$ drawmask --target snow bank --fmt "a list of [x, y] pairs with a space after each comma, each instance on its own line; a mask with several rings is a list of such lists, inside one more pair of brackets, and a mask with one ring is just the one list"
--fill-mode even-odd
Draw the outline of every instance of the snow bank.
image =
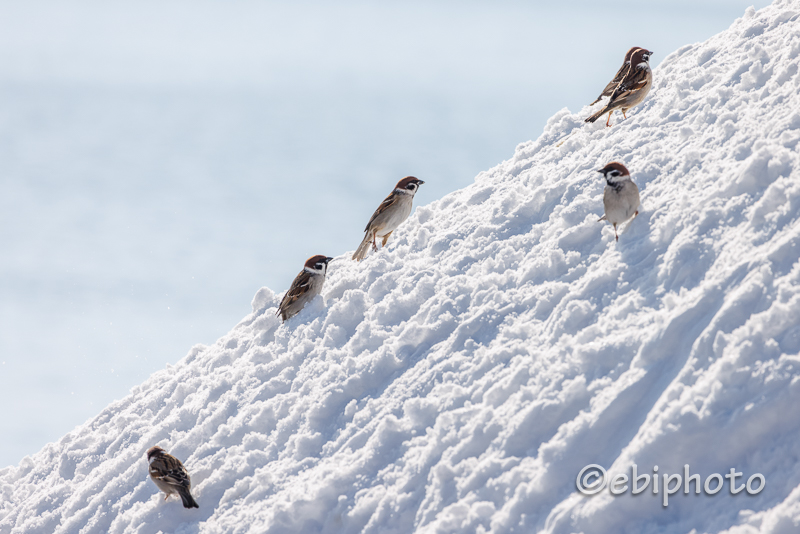
[[[728, 30], [702, 44], [687, 46], [670, 55], [657, 70], [649, 99], [611, 129], [582, 123], [589, 110], [554, 115], [537, 141], [520, 144], [512, 159], [478, 176], [474, 184], [417, 210], [385, 250], [356, 265], [343, 255], [332, 264], [323, 296], [283, 326], [274, 315], [279, 296], [264, 287], [254, 296], [252, 313], [212, 347], [197, 346], [176, 365], [158, 373], [90, 421], [16, 466], [0, 471], [0, 533], [451, 532], [653, 533], [726, 532], [733, 534], [797, 532], [800, 525], [800, 235], [800, 3], [780, 0], [760, 12], [749, 11]], [[763, 475], [767, 484], [759, 494], [672, 495], [666, 508], [659, 493], [583, 496], [575, 490], [578, 471], [592, 463], [623, 474], [635, 463], [641, 472], [682, 473], [685, 465], [703, 476], [730, 471]], [[615, 244], [610, 226], [599, 223], [603, 180], [594, 170], [615, 158], [625, 162], [642, 192], [643, 210]], [[176, 500], [165, 502], [146, 476], [145, 450], [158, 443], [183, 461], [192, 474], [199, 510], [184, 510]]]

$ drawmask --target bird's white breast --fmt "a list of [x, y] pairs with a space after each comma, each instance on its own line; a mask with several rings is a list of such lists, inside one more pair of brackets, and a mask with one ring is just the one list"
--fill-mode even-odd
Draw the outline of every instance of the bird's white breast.
[[398, 228], [408, 217], [412, 211], [413, 195], [404, 194], [399, 197], [395, 204], [396, 209], [386, 211], [383, 223], [376, 234], [382, 237]]
[[614, 187], [606, 185], [603, 198], [605, 214], [609, 222], [619, 224], [631, 218], [639, 207], [639, 197], [638, 188], [630, 179], [622, 182], [620, 190], [616, 191]]

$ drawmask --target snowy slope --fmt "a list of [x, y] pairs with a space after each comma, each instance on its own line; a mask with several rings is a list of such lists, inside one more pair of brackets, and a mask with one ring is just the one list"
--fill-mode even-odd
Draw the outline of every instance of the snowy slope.
[[[655, 72], [655, 85], [647, 101], [609, 129], [581, 122], [590, 110], [557, 113], [537, 141], [520, 144], [512, 159], [477, 177], [475, 184], [417, 210], [386, 249], [357, 264], [342, 257], [332, 264], [323, 296], [283, 326], [274, 315], [280, 296], [265, 287], [254, 296], [252, 313], [212, 347], [197, 346], [176, 365], [158, 373], [90, 421], [16, 466], [0, 471], [0, 533], [212, 533], [375, 532], [794, 533], [800, 529], [800, 205], [800, 2], [779, 0], [771, 7], [747, 14], [709, 42], [678, 49]], [[634, 462], [642, 472], [681, 473], [688, 463], [693, 473], [763, 473], [767, 484], [759, 494], [673, 495], [665, 508], [659, 494], [584, 497], [575, 490], [577, 472], [592, 462], [621, 474]], [[625, 162], [642, 191], [643, 210], [615, 244], [610, 226], [598, 223], [604, 181], [594, 170], [615, 158]], [[192, 473], [199, 510], [184, 510], [176, 500], [164, 501], [146, 475], [145, 449], [158, 443], [183, 460]], [[342, 246], [355, 247], [359, 235]]]

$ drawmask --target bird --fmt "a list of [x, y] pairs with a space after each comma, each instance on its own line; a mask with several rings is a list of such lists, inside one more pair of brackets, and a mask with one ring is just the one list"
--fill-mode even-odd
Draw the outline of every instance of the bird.
[[610, 126], [610, 118], [613, 111], [620, 109], [626, 119], [626, 111], [639, 104], [644, 100], [652, 86], [652, 72], [648, 62], [652, 52], [640, 47], [632, 53], [630, 66], [622, 79], [612, 93], [609, 100], [601, 110], [587, 118], [585, 122], [594, 122], [608, 111], [608, 117], [606, 126]]
[[382, 237], [382, 246], [385, 246], [391, 234], [411, 214], [413, 197], [424, 182], [412, 176], [408, 176], [401, 179], [396, 185], [393, 191], [386, 197], [373, 214], [364, 230], [365, 234], [364, 238], [352, 257], [353, 260], [360, 261], [366, 256], [371, 242], [373, 250], [377, 251], [376, 238]]
[[629, 219], [638, 215], [638, 208], [640, 204], [639, 188], [632, 180], [628, 170], [622, 163], [612, 162], [597, 171], [603, 174], [606, 181], [603, 197], [604, 215], [598, 221], [608, 220], [613, 225], [617, 242], [618, 240], [617, 226]]
[[589, 104], [591, 106], [595, 104], [604, 97], [612, 94], [628, 70], [630, 65], [630, 60], [631, 56], [639, 47], [632, 47], [626, 52], [623, 63], [611, 81], [606, 86], [596, 100]]
[[199, 508], [199, 506], [190, 493], [191, 483], [190, 475], [179, 460], [157, 445], [147, 450], [147, 458], [149, 465], [149, 475], [158, 488], [165, 493], [165, 501], [169, 498], [170, 494], [177, 493], [180, 497], [186, 509]]
[[283, 297], [279, 305], [276, 315], [281, 315], [283, 322], [300, 312], [304, 306], [320, 293], [325, 279], [328, 263], [334, 258], [321, 255], [316, 255], [311, 257], [305, 262], [303, 270], [296, 276], [289, 289]]

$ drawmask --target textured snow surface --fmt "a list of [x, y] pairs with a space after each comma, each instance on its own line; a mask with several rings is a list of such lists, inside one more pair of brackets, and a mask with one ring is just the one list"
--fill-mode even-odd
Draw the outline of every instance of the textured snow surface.
[[[90, 421], [16, 466], [0, 470], [0, 533], [300, 533], [510, 532], [597, 533], [795, 533], [800, 531], [800, 119], [800, 2], [780, 0], [760, 12], [749, 11], [718, 37], [673, 52], [655, 72], [655, 84], [646, 102], [609, 128], [582, 123], [590, 109], [554, 115], [538, 140], [519, 145], [512, 159], [478, 176], [474, 184], [417, 210], [384, 250], [357, 265], [344, 253], [332, 264], [323, 295], [283, 326], [274, 314], [280, 296], [265, 287], [254, 296], [252, 313], [213, 346], [196, 346], [176, 365], [159, 372]], [[622, 473], [634, 462], [645, 472], [682, 473], [686, 463], [694, 473], [763, 473], [767, 485], [760, 494], [673, 495], [665, 509], [658, 494], [584, 497], [574, 489], [578, 471], [591, 462]], [[610, 226], [601, 222], [603, 180], [594, 170], [615, 159], [625, 162], [642, 193], [642, 211], [615, 242]], [[166, 502], [148, 479], [144, 452], [157, 443], [182, 460], [191, 473], [200, 510], [184, 510], [175, 498]], [[343, 247], [355, 248], [361, 236], [344, 236]]]

